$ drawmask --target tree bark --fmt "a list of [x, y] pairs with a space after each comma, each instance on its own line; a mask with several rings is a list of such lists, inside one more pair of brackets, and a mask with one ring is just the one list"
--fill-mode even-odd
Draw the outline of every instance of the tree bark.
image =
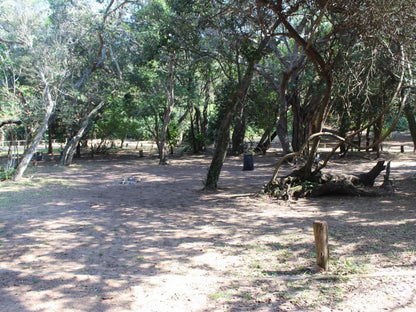
[[[383, 127], [383, 118], [381, 118], [373, 125], [373, 129], [374, 135], [373, 143], [379, 142]], [[381, 155], [380, 154], [380, 144], [378, 143], [373, 145], [373, 151], [377, 153], [377, 156]], [[368, 129], [369, 131], [369, 128]]]
[[53, 147], [52, 130], [51, 125], [49, 122], [48, 131], [48, 154], [51, 155], [53, 154]]
[[288, 122], [287, 115], [288, 109], [286, 92], [287, 88], [288, 81], [291, 73], [284, 72], [282, 78], [280, 85], [280, 93], [279, 91], [280, 99], [280, 107], [279, 120], [276, 126], [276, 131], [282, 146], [283, 154], [285, 155], [291, 152], [288, 134]]
[[244, 114], [244, 110], [245, 106], [243, 101], [238, 105], [237, 109], [237, 113], [234, 120], [234, 129], [232, 137], [232, 154], [235, 155], [239, 155], [243, 153], [244, 153], [244, 140], [246, 129], [245, 119]]

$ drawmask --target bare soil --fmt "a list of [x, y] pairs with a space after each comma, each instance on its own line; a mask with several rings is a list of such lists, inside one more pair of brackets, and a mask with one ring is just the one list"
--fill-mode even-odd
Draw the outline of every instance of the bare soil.
[[[30, 168], [25, 179], [18, 183], [0, 182], [0, 311], [10, 312], [41, 311], [256, 311], [416, 311], [416, 155], [412, 152], [399, 153], [393, 149], [381, 156], [392, 161], [391, 175], [395, 186], [395, 195], [375, 198], [336, 196], [284, 202], [259, 195], [263, 185], [268, 182], [278, 158], [274, 152], [255, 157], [255, 171], [242, 171], [242, 157], [228, 157], [223, 169], [220, 190], [216, 192], [201, 191], [210, 160], [207, 156], [172, 157], [168, 166], [159, 166], [156, 158], [149, 156], [139, 159], [137, 151], [126, 151], [99, 157], [78, 159], [71, 167], [59, 167], [54, 160], [45, 160]], [[314, 270], [315, 258], [312, 223], [316, 220], [325, 220], [329, 223], [330, 269], [327, 273]], [[374, 154], [360, 153], [332, 162], [326, 170], [331, 172], [358, 173], [367, 171], [377, 162]], [[288, 173], [294, 168], [288, 163], [281, 174]], [[389, 147], [400, 147], [398, 142]]]

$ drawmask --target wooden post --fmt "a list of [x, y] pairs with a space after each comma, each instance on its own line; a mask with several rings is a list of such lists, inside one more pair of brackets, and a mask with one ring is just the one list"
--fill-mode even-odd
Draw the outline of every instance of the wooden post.
[[315, 241], [316, 255], [317, 263], [318, 267], [326, 271], [329, 267], [329, 259], [328, 236], [328, 225], [326, 221], [315, 221], [313, 224], [314, 235]]

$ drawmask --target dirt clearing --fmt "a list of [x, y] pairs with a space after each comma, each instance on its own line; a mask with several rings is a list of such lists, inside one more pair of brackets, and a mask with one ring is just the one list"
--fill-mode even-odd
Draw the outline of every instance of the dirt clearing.
[[[39, 311], [304, 311], [416, 311], [416, 155], [409, 152], [382, 155], [392, 161], [391, 176], [395, 183], [395, 196], [378, 198], [330, 197], [284, 202], [255, 195], [268, 180], [278, 159], [274, 153], [255, 157], [255, 171], [242, 171], [242, 157], [229, 158], [224, 164], [219, 192], [201, 192], [210, 159], [204, 156], [187, 156], [171, 159], [169, 166], [159, 166], [156, 158], [121, 153], [115, 156], [79, 160], [71, 167], [59, 167], [52, 161], [44, 161], [31, 168], [21, 183], [0, 183], [0, 311], [12, 312]], [[328, 221], [330, 237], [330, 271], [324, 274], [312, 272], [315, 261], [312, 224], [315, 219]], [[365, 172], [375, 164], [374, 155], [359, 157], [352, 155], [347, 159], [336, 161], [327, 169], [332, 171]], [[293, 168], [287, 164], [284, 170], [288, 174]]]

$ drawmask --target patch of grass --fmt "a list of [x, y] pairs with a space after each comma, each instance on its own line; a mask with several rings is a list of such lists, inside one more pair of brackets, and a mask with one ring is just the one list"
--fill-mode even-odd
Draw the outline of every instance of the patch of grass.
[[260, 264], [259, 260], [253, 260], [250, 264], [249, 268], [254, 269], [262, 269], [261, 262]]
[[354, 274], [361, 274], [366, 272], [367, 270], [365, 266], [366, 265], [361, 265], [357, 263], [351, 258], [346, 258], [342, 260], [341, 259], [334, 261], [331, 262], [331, 266], [333, 274], [342, 276]]
[[316, 296], [316, 298], [311, 306], [311, 307], [316, 308], [319, 306], [326, 305], [328, 306], [334, 303], [338, 303], [342, 302], [343, 299], [345, 294], [345, 289], [339, 284], [331, 282], [321, 282], [317, 287], [319, 292]]
[[14, 174], [15, 174], [16, 170], [14, 168], [10, 169], [6, 169], [2, 168], [0, 170], [0, 181], [8, 180], [12, 179]]
[[247, 291], [241, 291], [238, 293], [238, 297], [242, 298], [243, 300], [243, 302], [248, 301], [253, 299], [253, 294], [252, 296], [251, 292]]
[[221, 289], [216, 292], [210, 295], [209, 296], [211, 300], [220, 301], [228, 301], [232, 298], [232, 294], [230, 289], [224, 289], [226, 290]]

